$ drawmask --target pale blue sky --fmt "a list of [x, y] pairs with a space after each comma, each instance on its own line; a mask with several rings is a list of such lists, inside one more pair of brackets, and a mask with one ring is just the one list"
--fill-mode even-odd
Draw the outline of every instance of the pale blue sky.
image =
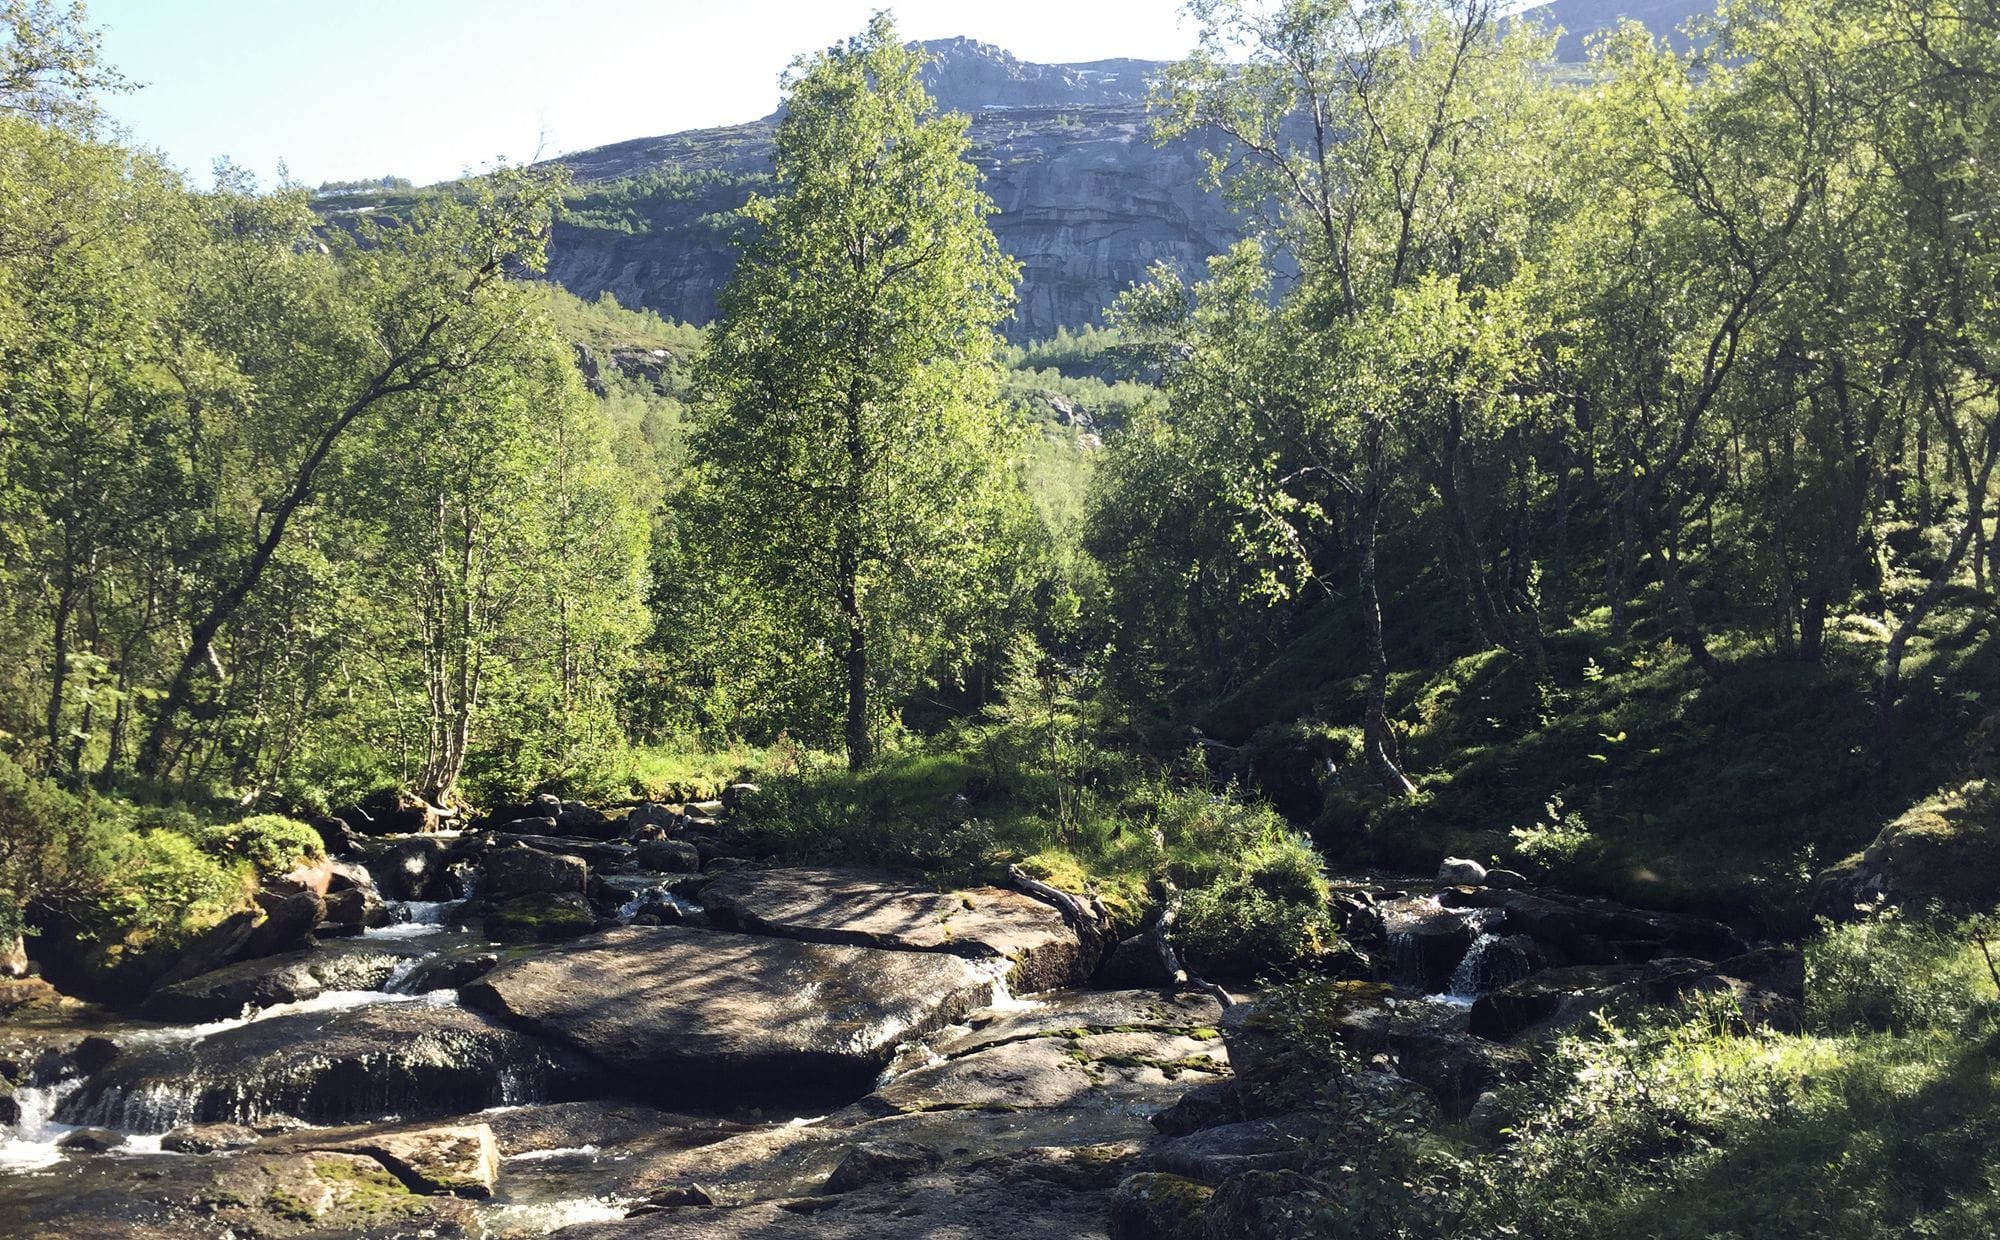
[[[177, 0], [89, 0], [93, 23], [103, 28], [106, 59], [145, 89], [110, 101], [110, 110], [138, 142], [160, 149], [203, 185], [213, 159], [225, 155], [269, 181], [280, 160], [304, 183], [394, 174], [429, 183], [490, 162], [586, 148], [624, 139], [753, 119], [776, 106], [778, 75], [792, 57], [859, 31], [882, 0]], [[889, 5], [908, 39], [967, 35], [1006, 47], [1024, 59], [1057, 62], [1128, 56], [1169, 60], [1187, 51], [1194, 31], [1178, 19], [1179, 0], [907, 0]]]

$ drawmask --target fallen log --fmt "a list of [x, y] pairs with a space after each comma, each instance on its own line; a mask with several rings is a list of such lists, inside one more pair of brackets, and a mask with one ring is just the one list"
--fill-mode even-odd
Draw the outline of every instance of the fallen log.
[[1066, 922], [1077, 935], [1085, 956], [1083, 973], [1087, 974], [1095, 968], [1109, 946], [1109, 915], [1093, 892], [1087, 905], [1083, 898], [1031, 877], [1017, 865], [1010, 865], [1007, 872], [1010, 884], [1023, 893], [1057, 908], [1063, 915]]

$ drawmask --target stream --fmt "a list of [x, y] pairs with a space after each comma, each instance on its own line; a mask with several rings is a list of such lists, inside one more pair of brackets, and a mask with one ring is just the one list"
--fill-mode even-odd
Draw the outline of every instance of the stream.
[[[639, 1236], [1103, 1236], [1128, 1175], [1165, 1170], [1203, 1184], [1298, 1151], [1287, 1117], [1258, 1119], [1231, 1077], [1260, 1052], [1252, 1028], [1208, 993], [1164, 990], [1128, 944], [1099, 967], [1057, 910], [1010, 889], [937, 892], [876, 872], [710, 862], [699, 875], [647, 868], [667, 854], [614, 841], [474, 834], [376, 840], [350, 878], [412, 897], [372, 900], [366, 929], [165, 986], [147, 1001], [202, 1017], [164, 1023], [77, 1005], [0, 1023], [0, 1065], [18, 1082], [0, 1128], [0, 1234], [60, 1236]], [[1335, 884], [1353, 938], [1372, 952], [1374, 980], [1355, 980], [1341, 1037], [1453, 1118], [1525, 1062], [1516, 1036], [1588, 995], [1742, 949], [1726, 927], [1544, 894], [1369, 877]], [[583, 909], [576, 930], [501, 933], [524, 909], [545, 924]]]

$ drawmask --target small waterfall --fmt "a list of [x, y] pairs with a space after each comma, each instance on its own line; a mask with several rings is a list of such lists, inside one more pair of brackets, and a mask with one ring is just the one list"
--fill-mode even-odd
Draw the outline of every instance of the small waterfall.
[[56, 1122], [55, 1116], [62, 1104], [82, 1086], [81, 1079], [72, 1079], [44, 1087], [19, 1087], [12, 1096], [18, 1110], [18, 1121], [10, 1126], [0, 1126], [0, 1172], [32, 1170], [56, 1164], [64, 1156], [54, 1143], [74, 1126]]
[[446, 931], [451, 911], [458, 905], [458, 901], [390, 901], [385, 904], [391, 920], [387, 925], [364, 930], [362, 938], [369, 939], [416, 937]]
[[1448, 993], [1451, 998], [1470, 1001], [1528, 976], [1535, 970], [1531, 940], [1522, 935], [1499, 935], [1481, 932], [1453, 973]]

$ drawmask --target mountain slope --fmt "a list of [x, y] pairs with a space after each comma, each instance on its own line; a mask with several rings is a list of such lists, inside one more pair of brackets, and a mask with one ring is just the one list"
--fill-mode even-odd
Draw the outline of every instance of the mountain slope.
[[[1094, 322], [1118, 294], [1160, 260], [1197, 274], [1241, 232], [1219, 195], [1205, 189], [1201, 144], [1186, 140], [1154, 147], [1145, 107], [1147, 80], [1163, 63], [1125, 58], [1055, 66], [1025, 62], [990, 44], [958, 38], [926, 42], [926, 84], [942, 108], [969, 114], [972, 154], [1000, 211], [991, 222], [1002, 247], [1022, 262], [1018, 309], [1007, 335], [1021, 342]], [[584, 190], [551, 239], [550, 276], [587, 300], [609, 291], [624, 305], [699, 324], [715, 317], [717, 295], [734, 264], [727, 213], [768, 180], [775, 115], [743, 124], [632, 140], [562, 156]], [[1564, 28], [1557, 59], [1581, 61], [1588, 37], [1627, 16], [1666, 32], [1710, 6], [1702, 0], [1556, 0], [1527, 13]]]

